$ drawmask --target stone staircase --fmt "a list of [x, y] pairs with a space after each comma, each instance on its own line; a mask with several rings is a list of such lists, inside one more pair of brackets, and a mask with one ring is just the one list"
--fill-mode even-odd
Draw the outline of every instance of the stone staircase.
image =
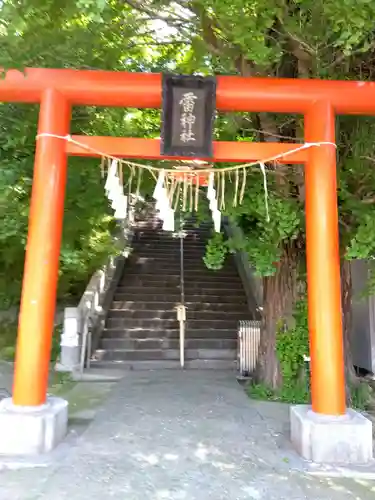
[[[106, 320], [105, 328], [97, 351], [94, 355], [92, 366], [109, 368], [138, 369], [179, 368], [179, 324], [177, 320], [175, 307], [180, 301], [180, 239], [167, 232], [162, 231], [160, 222], [155, 216], [150, 215], [136, 223], [133, 252], [126, 264]], [[188, 234], [184, 240], [185, 303], [187, 307], [187, 318], [185, 340], [185, 369], [235, 369], [237, 354], [237, 326], [239, 320], [253, 319], [248, 307], [244, 290], [233, 260], [229, 259], [221, 271], [211, 271], [206, 268], [202, 259], [204, 255], [206, 242], [210, 235], [210, 224], [202, 225], [198, 228], [191, 222], [184, 226]]]

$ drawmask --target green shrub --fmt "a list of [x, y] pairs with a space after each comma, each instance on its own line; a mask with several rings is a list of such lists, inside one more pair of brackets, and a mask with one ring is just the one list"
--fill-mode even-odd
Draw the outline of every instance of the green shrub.
[[276, 340], [276, 344], [277, 356], [279, 360], [282, 378], [282, 388], [276, 391], [262, 384], [250, 384], [247, 389], [248, 395], [255, 399], [281, 401], [296, 404], [307, 403], [310, 399], [309, 377], [310, 377], [308, 366], [304, 357], [308, 355], [309, 351], [307, 316], [307, 298], [303, 298], [296, 303], [294, 315], [294, 327], [286, 330], [279, 330]]
[[[0, 324], [0, 360], [13, 362], [15, 358], [17, 335], [17, 331], [18, 327], [16, 322], [7, 321]], [[58, 357], [60, 350], [60, 344], [61, 326], [56, 326], [54, 330], [52, 341], [51, 354], [51, 362], [55, 363]]]

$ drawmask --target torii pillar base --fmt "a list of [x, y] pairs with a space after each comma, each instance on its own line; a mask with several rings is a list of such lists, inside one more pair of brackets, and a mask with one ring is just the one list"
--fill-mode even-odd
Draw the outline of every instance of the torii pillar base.
[[49, 397], [45, 405], [29, 407], [18, 406], [14, 405], [11, 398], [6, 398], [0, 402], [0, 454], [7, 456], [16, 456], [23, 457], [41, 455], [52, 451], [65, 437], [67, 433], [68, 423], [68, 402], [63, 399], [54, 397]]
[[321, 464], [344, 465], [362, 465], [373, 461], [372, 422], [360, 413], [349, 408], [344, 415], [336, 416], [321, 415], [313, 412], [309, 405], [299, 405], [290, 407], [291, 439], [296, 450], [304, 459]]

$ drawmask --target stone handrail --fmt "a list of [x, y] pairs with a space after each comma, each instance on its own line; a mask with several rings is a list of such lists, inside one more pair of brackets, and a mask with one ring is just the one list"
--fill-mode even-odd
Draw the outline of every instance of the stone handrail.
[[61, 336], [61, 346], [60, 359], [56, 366], [57, 371], [74, 372], [78, 370], [82, 372], [85, 366], [89, 367], [91, 355], [97, 347], [101, 335], [104, 328], [105, 318], [111, 304], [115, 290], [122, 275], [125, 262], [129, 254], [133, 233], [134, 212], [133, 211], [126, 224], [119, 222], [120, 230], [116, 240], [122, 251], [122, 255], [110, 256], [106, 264], [93, 274], [83, 294], [77, 307], [67, 307], [64, 311], [63, 332]]

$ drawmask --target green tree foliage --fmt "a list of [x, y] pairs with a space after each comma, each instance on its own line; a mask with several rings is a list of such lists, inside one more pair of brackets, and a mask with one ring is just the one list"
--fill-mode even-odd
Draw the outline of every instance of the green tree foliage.
[[[6, 68], [44, 67], [97, 69], [160, 70], [168, 59], [166, 53], [148, 54], [147, 29], [135, 23], [128, 6], [122, 2], [111, 2], [105, 5], [100, 17], [83, 12], [75, 2], [51, 1], [45, 2], [5, 2], [1, 10], [0, 33], [0, 67]], [[19, 300], [26, 241], [38, 114], [38, 106], [0, 103], [0, 307], [7, 307]], [[98, 160], [71, 158], [69, 164], [63, 240], [61, 253], [59, 294], [61, 298], [79, 292], [87, 282], [89, 276], [113, 250], [111, 234], [113, 223], [104, 194], [103, 183], [100, 178]], [[144, 118], [136, 110], [106, 109], [90, 108], [74, 108], [70, 132], [99, 135], [151, 135], [158, 127], [158, 112], [150, 110]], [[137, 45], [141, 37], [144, 45]]]

